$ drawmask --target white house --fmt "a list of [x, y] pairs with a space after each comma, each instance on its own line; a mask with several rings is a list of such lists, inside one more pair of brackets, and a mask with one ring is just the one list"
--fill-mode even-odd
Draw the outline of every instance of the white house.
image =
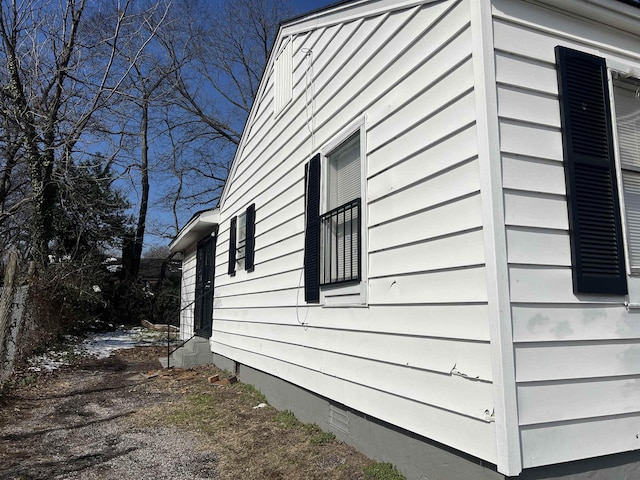
[[397, 464], [410, 479], [640, 478], [640, 23], [640, 4], [635, 0], [352, 0], [288, 21], [281, 26], [216, 213], [214, 300], [210, 344], [216, 363], [236, 370], [242, 380], [256, 384], [274, 404], [329, 429], [374, 457]]

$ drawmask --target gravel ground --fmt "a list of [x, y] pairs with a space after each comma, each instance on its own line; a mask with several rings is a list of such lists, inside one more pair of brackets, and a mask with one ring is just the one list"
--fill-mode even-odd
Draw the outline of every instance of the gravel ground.
[[128, 350], [119, 350], [106, 358], [87, 358], [49, 373], [40, 373], [31, 383], [14, 389], [10, 396], [0, 399], [0, 479], [297, 479], [364, 479], [363, 469], [370, 461], [344, 444], [324, 437], [316, 430], [290, 422], [291, 418], [270, 407], [255, 409], [256, 405], [264, 400], [259, 393], [241, 384], [220, 387], [209, 385], [207, 378], [217, 372], [213, 367], [201, 367], [191, 370], [158, 370], [157, 358], [165, 351], [162, 347], [138, 347]]

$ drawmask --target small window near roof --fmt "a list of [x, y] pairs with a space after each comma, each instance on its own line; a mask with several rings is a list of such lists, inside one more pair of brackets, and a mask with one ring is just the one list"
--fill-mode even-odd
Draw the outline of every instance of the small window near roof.
[[277, 116], [292, 99], [293, 79], [293, 61], [292, 57], [293, 53], [293, 39], [287, 39], [285, 44], [275, 61], [274, 72], [274, 112]]

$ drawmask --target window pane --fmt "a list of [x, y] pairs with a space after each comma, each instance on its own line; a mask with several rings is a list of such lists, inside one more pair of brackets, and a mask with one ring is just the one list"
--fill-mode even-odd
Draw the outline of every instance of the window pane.
[[623, 189], [630, 264], [633, 270], [640, 271], [640, 171], [635, 171], [640, 169], [640, 80], [628, 78], [627, 79], [617, 78], [614, 82], [614, 100], [618, 146], [622, 171], [622, 179]]
[[246, 214], [241, 214], [243, 215], [238, 216], [238, 222], [237, 245], [237, 251], [236, 255], [237, 263], [240, 269], [244, 269], [244, 262], [246, 250], [245, 246], [246, 244]]
[[360, 185], [361, 181], [360, 162], [360, 138], [359, 133], [356, 133], [328, 156], [327, 188], [328, 210], [331, 210], [348, 202], [360, 197]]
[[321, 276], [320, 283], [325, 284], [356, 280], [360, 278], [359, 249], [359, 214], [360, 203], [358, 199], [322, 216], [321, 223], [322, 227], [321, 246]]
[[627, 227], [630, 262], [632, 267], [640, 267], [640, 173], [623, 169], [622, 174]]
[[621, 164], [623, 167], [640, 168], [640, 81], [629, 79], [619, 80], [614, 80], [614, 96], [616, 116], [616, 124]]

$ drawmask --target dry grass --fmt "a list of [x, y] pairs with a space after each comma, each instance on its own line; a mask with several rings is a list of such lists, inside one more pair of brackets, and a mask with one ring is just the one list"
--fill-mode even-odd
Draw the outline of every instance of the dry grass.
[[254, 387], [240, 383], [220, 386], [210, 384], [207, 379], [214, 374], [225, 375], [211, 366], [185, 370], [157, 370], [157, 359], [164, 349], [156, 347], [141, 347], [130, 350], [121, 350], [105, 360], [85, 359], [52, 374], [36, 378], [32, 384], [16, 385], [0, 412], [0, 478], [67, 479], [93, 480], [126, 478], [255, 480], [362, 479], [397, 480], [403, 479], [392, 466], [373, 462], [349, 446], [336, 440], [333, 434], [322, 431], [317, 425], [300, 423], [290, 411], [278, 411], [269, 405], [254, 409], [267, 401]]
[[176, 371], [158, 377], [158, 387], [181, 391], [182, 395], [180, 400], [138, 413], [136, 421], [152, 425], [163, 425], [198, 431], [203, 448], [210, 449], [219, 460], [217, 472], [219, 479], [249, 478], [256, 479], [338, 479], [351, 480], [367, 478], [364, 469], [372, 464], [370, 460], [350, 447], [336, 440], [332, 433], [322, 431], [317, 425], [300, 423], [291, 412], [281, 412], [268, 405], [263, 408], [253, 408], [266, 401], [264, 396], [252, 386], [239, 383], [226, 386], [212, 386], [205, 381], [208, 376], [222, 373], [215, 370], [202, 368], [195, 371]]

